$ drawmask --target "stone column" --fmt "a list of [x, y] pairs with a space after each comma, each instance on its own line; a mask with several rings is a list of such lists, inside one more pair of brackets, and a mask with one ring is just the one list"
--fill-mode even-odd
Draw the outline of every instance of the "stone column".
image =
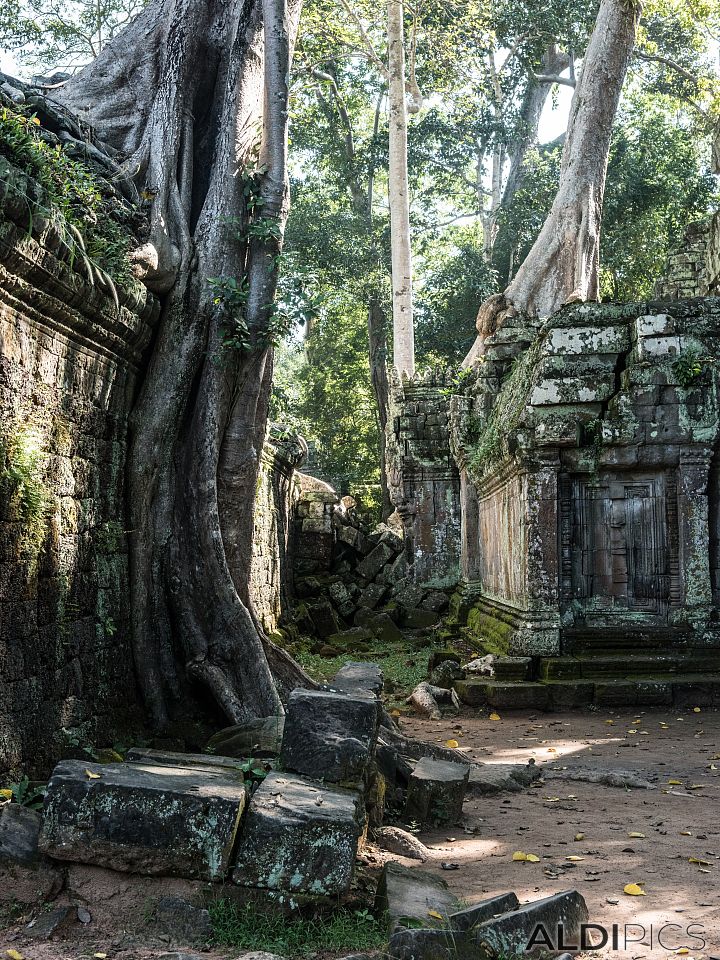
[[527, 550], [526, 583], [527, 608], [525, 625], [516, 635], [513, 645], [521, 655], [555, 655], [560, 653], [559, 571], [558, 492], [559, 457], [556, 450], [544, 451], [539, 462], [529, 464], [525, 478], [525, 520], [527, 524]]
[[712, 592], [709, 550], [709, 536], [708, 483], [712, 453], [711, 448], [699, 447], [681, 452], [678, 473], [678, 495], [679, 537], [681, 566], [684, 589], [684, 605], [683, 616], [694, 628], [699, 638], [705, 632], [712, 610]]

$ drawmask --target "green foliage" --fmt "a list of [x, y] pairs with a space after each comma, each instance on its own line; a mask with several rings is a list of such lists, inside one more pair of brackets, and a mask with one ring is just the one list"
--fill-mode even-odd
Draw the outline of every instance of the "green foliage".
[[261, 760], [250, 758], [242, 764], [240, 768], [244, 776], [247, 790], [253, 793], [257, 786], [267, 777], [268, 769]]
[[366, 910], [339, 909], [327, 915], [319, 913], [309, 917], [297, 916], [286, 917], [276, 913], [264, 915], [251, 905], [241, 905], [227, 899], [218, 899], [209, 904], [209, 908], [215, 943], [234, 948], [277, 953], [289, 958], [303, 957], [327, 951], [340, 950], [356, 952], [379, 949], [387, 939], [382, 925]]
[[114, 201], [103, 196], [98, 182], [86, 166], [68, 156], [62, 146], [47, 137], [36, 116], [22, 107], [0, 109], [0, 156], [35, 179], [42, 189], [42, 200], [26, 200], [31, 216], [41, 216], [51, 219], [63, 233], [65, 241], [75, 254], [105, 271], [119, 282], [128, 283], [132, 278], [127, 257], [131, 235], [116, 221]]
[[[419, 683], [427, 678], [427, 662], [431, 648], [416, 650], [409, 649], [408, 643], [384, 643], [377, 641], [367, 658], [380, 663], [386, 680], [397, 688], [398, 694], [409, 694]], [[355, 651], [349, 650], [334, 657], [327, 658], [307, 651], [293, 650], [293, 656], [313, 678], [323, 683], [334, 677], [338, 670], [348, 662], [358, 660], [359, 654]]]
[[107, 42], [133, 18], [144, 6], [145, 0], [43, 0], [5, 0], [0, 11], [0, 46], [14, 51], [18, 59], [31, 68], [71, 70], [94, 59], [102, 50]]
[[14, 782], [9, 784], [0, 791], [0, 798], [4, 798], [5, 802], [15, 803], [31, 809], [41, 809], [46, 791], [46, 785], [31, 782], [26, 775], [20, 781]]
[[4, 504], [6, 519], [20, 522], [22, 530], [19, 545], [21, 557], [29, 565], [30, 571], [34, 569], [47, 532], [47, 515], [53, 500], [43, 478], [44, 449], [41, 433], [31, 427], [20, 427], [0, 438], [0, 503]]
[[689, 388], [701, 378], [708, 364], [713, 362], [712, 358], [706, 358], [702, 356], [699, 350], [693, 349], [687, 349], [681, 353], [676, 361], [672, 365], [673, 372], [679, 384], [685, 388]]

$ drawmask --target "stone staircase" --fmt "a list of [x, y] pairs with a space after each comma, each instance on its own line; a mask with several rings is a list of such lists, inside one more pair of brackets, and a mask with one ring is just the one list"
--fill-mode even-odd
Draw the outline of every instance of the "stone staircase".
[[555, 657], [496, 657], [493, 663], [494, 675], [473, 677], [455, 681], [455, 689], [461, 701], [470, 706], [486, 706], [498, 709], [560, 710], [589, 706], [720, 706], [720, 648], [669, 647], [666, 638], [619, 636], [598, 640], [589, 635], [573, 641], [573, 654]]

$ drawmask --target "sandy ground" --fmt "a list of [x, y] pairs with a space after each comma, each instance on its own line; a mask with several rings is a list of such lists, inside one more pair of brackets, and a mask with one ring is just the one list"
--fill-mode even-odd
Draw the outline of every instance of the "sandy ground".
[[[591, 713], [550, 714], [512, 713], [494, 721], [471, 710], [455, 719], [438, 722], [409, 719], [402, 721], [403, 731], [427, 740], [456, 739], [469, 756], [483, 763], [536, 762], [549, 777], [521, 793], [467, 799], [463, 828], [439, 831], [419, 836], [432, 850], [432, 860], [422, 868], [439, 872], [458, 896], [470, 903], [513, 889], [522, 903], [575, 886], [588, 902], [591, 921], [609, 928], [618, 924], [619, 951], [608, 947], [592, 955], [633, 960], [667, 957], [687, 948], [680, 956], [700, 958], [720, 957], [720, 712], [667, 708], [636, 712], [601, 710]], [[656, 784], [654, 790], [626, 789], [572, 780], [573, 772], [628, 770]], [[537, 854], [539, 862], [512, 862], [514, 851]], [[641, 884], [646, 896], [628, 896], [622, 891], [627, 883]], [[441, 862], [458, 863], [457, 871], [441, 871]]]
[[[432, 850], [429, 864], [407, 864], [442, 875], [458, 898], [470, 903], [513, 889], [523, 903], [575, 886], [586, 897], [592, 921], [617, 930], [619, 950], [608, 947], [588, 955], [625, 960], [654, 960], [675, 955], [705, 960], [720, 957], [720, 712], [686, 709], [553, 714], [512, 713], [495, 720], [473, 710], [441, 722], [403, 718], [403, 731], [430, 741], [457, 740], [463, 752], [483, 763], [535, 762], [543, 768], [543, 781], [523, 791], [467, 799], [463, 825], [420, 836]], [[139, 937], [111, 919], [127, 913], [127, 904], [134, 902], [137, 914], [155, 892], [150, 878], [135, 878], [82, 867], [81, 876], [71, 881], [73, 903], [85, 902], [93, 914], [93, 924], [83, 929], [77, 923], [57, 940], [43, 943], [28, 941], [19, 925], [0, 931], [0, 960], [8, 960], [7, 949], [16, 950], [26, 960], [80, 960], [101, 951], [111, 960], [146, 960], [180, 948], [153, 937]], [[599, 771], [629, 771], [655, 784], [653, 789], [624, 789], [571, 778]], [[201, 953], [210, 960], [233, 960], [241, 951], [214, 950]], [[191, 894], [191, 886], [184, 881], [167, 881], [173, 886], [162, 893]], [[388, 856], [370, 847], [365, 856], [377, 869]], [[622, 891], [627, 883], [641, 884], [646, 895], [632, 898]], [[540, 862], [513, 862], [514, 851], [536, 854]], [[441, 863], [458, 864], [457, 870], [443, 870]]]

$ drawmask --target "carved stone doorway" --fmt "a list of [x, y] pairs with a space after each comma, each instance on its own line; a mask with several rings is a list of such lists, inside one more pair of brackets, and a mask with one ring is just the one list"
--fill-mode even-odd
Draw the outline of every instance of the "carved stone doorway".
[[560, 479], [560, 508], [561, 594], [564, 609], [575, 611], [575, 623], [607, 618], [606, 625], [611, 627], [613, 619], [626, 620], [627, 616], [667, 623], [670, 610], [681, 603], [681, 583], [679, 555], [677, 486], [674, 470], [642, 475], [618, 472], [605, 472], [598, 475], [563, 475]]

